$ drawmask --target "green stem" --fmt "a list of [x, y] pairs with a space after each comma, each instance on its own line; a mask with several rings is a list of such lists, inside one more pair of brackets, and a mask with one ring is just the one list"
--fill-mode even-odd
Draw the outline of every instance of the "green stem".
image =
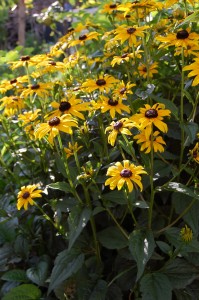
[[129, 237], [122, 227], [121, 226], [117, 220], [108, 207], [106, 207], [106, 210], [117, 226], [120, 231], [127, 240], [129, 239]]
[[151, 144], [150, 167], [150, 185], [151, 189], [150, 200], [149, 209], [149, 213], [148, 228], [151, 229], [152, 219], [153, 212], [154, 200], [154, 194], [155, 196], [154, 187], [153, 179], [154, 171], [154, 158], [153, 141], [153, 128], [152, 126], [151, 135]]
[[196, 200], [196, 198], [194, 198], [191, 202], [179, 216], [171, 223], [167, 226], [156, 232], [156, 234], [159, 234], [163, 232], [168, 229], [174, 225], [188, 212], [191, 208], [195, 202]]
[[181, 90], [180, 107], [180, 114], [181, 132], [181, 148], [180, 152], [179, 167], [180, 169], [181, 163], [182, 165], [184, 150], [185, 134], [183, 125], [184, 117], [183, 119], [184, 113], [184, 73], [183, 69], [184, 65], [184, 51], [182, 46], [182, 52], [181, 56], [182, 60], [182, 68], [181, 85]]
[[58, 134], [58, 141], [59, 145], [62, 155], [64, 161], [65, 171], [66, 169], [67, 178], [74, 195], [80, 204], [84, 204], [83, 203], [77, 192], [72, 180], [71, 176], [70, 175], [70, 171], [68, 165], [68, 163], [62, 142], [60, 134]]

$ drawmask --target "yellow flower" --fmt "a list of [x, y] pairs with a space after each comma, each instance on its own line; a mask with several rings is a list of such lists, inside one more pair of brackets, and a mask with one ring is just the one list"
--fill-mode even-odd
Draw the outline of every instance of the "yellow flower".
[[40, 110], [41, 111], [40, 109], [36, 109], [35, 111], [30, 111], [22, 113], [24, 114], [19, 114], [18, 116], [18, 120], [22, 121], [24, 123], [22, 124], [23, 126], [36, 120], [39, 115]]
[[117, 100], [110, 97], [102, 96], [100, 96], [100, 100], [97, 104], [99, 108], [100, 108], [102, 113], [109, 111], [112, 118], [113, 119], [115, 118], [115, 114], [116, 112], [121, 115], [122, 113], [122, 111], [124, 111], [128, 113], [130, 113], [130, 108], [122, 103], [122, 99], [119, 99]]
[[189, 152], [195, 162], [199, 163], [199, 143], [198, 141], [192, 150], [189, 150]]
[[17, 203], [17, 209], [20, 210], [24, 205], [24, 209], [27, 210], [28, 206], [28, 204], [32, 205], [34, 204], [34, 200], [32, 199], [42, 197], [41, 192], [42, 194], [42, 190], [36, 189], [38, 188], [37, 185], [29, 185], [27, 186], [23, 186], [19, 192], [17, 198], [18, 198]]
[[76, 152], [82, 148], [84, 147], [82, 146], [78, 146], [78, 143], [76, 142], [72, 145], [69, 141], [68, 148], [64, 148], [65, 154], [66, 152], [66, 157], [68, 158], [73, 155], [74, 155], [74, 152]]
[[70, 127], [77, 127], [77, 123], [70, 115], [66, 114], [59, 117], [56, 116], [52, 118], [46, 123], [42, 123], [37, 126], [35, 130], [35, 137], [36, 139], [40, 139], [47, 135], [48, 133], [48, 139], [49, 143], [53, 145], [53, 140], [59, 133], [59, 131], [66, 132], [64, 133], [72, 134], [72, 128]]
[[[141, 8], [141, 12], [144, 8], [145, 9], [145, 12], [147, 8], [147, 12], [153, 11], [157, 9], [161, 9], [162, 8], [162, 4], [160, 3], [158, 3], [152, 0], [148, 1], [149, 0], [140, 0], [142, 1], [138, 1], [128, 2], [124, 4], [121, 4], [118, 6], [118, 10], [124, 11], [125, 16], [127, 14], [128, 14], [134, 10], [134, 11], [138, 10], [138, 13]], [[146, 16], [146, 13], [145, 14]]]
[[114, 146], [116, 140], [119, 133], [127, 135], [132, 135], [132, 134], [129, 129], [135, 126], [135, 123], [134, 123], [127, 118], [126, 118], [119, 119], [121, 120], [111, 122], [110, 126], [109, 126], [105, 129], [105, 133], [108, 132], [109, 132], [108, 139], [108, 143], [112, 145], [110, 146]]
[[76, 40], [75, 40], [68, 42], [68, 47], [70, 47], [78, 45], [84, 45], [86, 41], [91, 40], [93, 39], [98, 40], [98, 36], [101, 35], [97, 32], [96, 31], [92, 32], [80, 35], [78, 39]]
[[147, 130], [143, 130], [141, 133], [134, 136], [134, 139], [137, 139], [137, 144], [142, 143], [140, 150], [142, 151], [146, 150], [145, 153], [147, 153], [151, 152], [151, 149], [153, 146], [154, 152], [164, 152], [164, 147], [162, 146], [167, 144], [165, 142], [163, 139], [159, 134], [160, 133], [159, 131], [155, 131], [153, 134], [153, 138], [151, 141], [151, 134], [152, 133], [148, 134]]
[[0, 109], [4, 109], [3, 115], [11, 116], [15, 114], [22, 109], [26, 107], [25, 106], [24, 102], [20, 97], [14, 96], [10, 96], [8, 97], [2, 97], [4, 98], [0, 99], [0, 102], [2, 102], [1, 106], [0, 104]]
[[30, 85], [21, 93], [21, 97], [25, 97], [25, 98], [32, 95], [37, 94], [37, 96], [42, 97], [46, 95], [46, 96], [50, 95], [50, 90], [52, 90], [52, 83], [42, 83], [40, 82], [32, 85]]
[[184, 71], [191, 70], [191, 71], [188, 75], [188, 77], [196, 76], [193, 81], [192, 84], [192, 86], [195, 86], [199, 84], [199, 57], [195, 58], [194, 57], [194, 61], [193, 63], [189, 65], [184, 67], [183, 70]]
[[133, 94], [132, 89], [132, 87], [136, 86], [136, 84], [133, 84], [129, 82], [128, 81], [126, 85], [123, 80], [119, 82], [116, 87], [113, 91], [113, 98], [120, 98], [124, 100], [125, 99], [127, 99], [127, 94]]
[[140, 53], [144, 51], [141, 50], [135, 50], [135, 53], [124, 53], [120, 56], [114, 56], [111, 62], [111, 66], [114, 67], [116, 63], [117, 64], [119, 65], [125, 62], [129, 62], [129, 60], [135, 58], [135, 57], [137, 58], [141, 58], [141, 54]]
[[[191, 43], [186, 47], [183, 48], [183, 52], [185, 57], [186, 57], [191, 55], [198, 56], [199, 47], [198, 44], [197, 44], [193, 42], [191, 45]], [[175, 49], [175, 55], [174, 53], [175, 57], [177, 55], [181, 55], [182, 53], [182, 47], [178, 47], [176, 48]]]
[[0, 93], [4, 94], [5, 93], [8, 91], [12, 90], [13, 89], [18, 92], [20, 92], [23, 87], [23, 83], [24, 83], [28, 82], [28, 78], [25, 74], [25, 76], [20, 76], [16, 78], [14, 78], [8, 81], [9, 80], [3, 80], [0, 85]]
[[80, 112], [83, 111], [88, 111], [89, 109], [89, 103], [87, 102], [82, 102], [82, 100], [81, 99], [77, 99], [76, 96], [71, 94], [72, 95], [68, 95], [66, 98], [62, 99], [60, 103], [54, 101], [50, 104], [53, 108], [57, 109], [49, 114], [51, 117], [56, 116], [60, 116], [63, 114], [70, 114], [83, 120], [85, 119], [84, 115]]
[[40, 54], [36, 55], [32, 57], [28, 56], [30, 55], [22, 56], [20, 57], [19, 61], [9, 62], [10, 65], [11, 63], [11, 67], [12, 71], [14, 69], [28, 65], [28, 66], [32, 66], [36, 65], [41, 62], [45, 60], [48, 56], [48, 54]]
[[152, 126], [153, 125], [154, 125], [161, 131], [165, 133], [169, 130], [168, 129], [167, 124], [162, 121], [164, 116], [170, 116], [171, 111], [167, 109], [165, 109], [165, 105], [160, 103], [156, 103], [151, 107], [150, 105], [146, 104], [145, 103], [145, 108], [140, 108], [140, 113], [138, 113], [132, 116], [130, 119], [135, 122], [143, 128], [143, 129], [149, 126], [149, 133], [151, 132]]
[[111, 14], [115, 12], [116, 12], [118, 5], [117, 3], [108, 3], [110, 4], [106, 4], [104, 5], [102, 10], [101, 11], [102, 13], [106, 13]]
[[99, 91], [104, 92], [104, 91], [108, 92], [113, 86], [113, 85], [119, 81], [119, 80], [110, 75], [106, 74], [102, 77], [100, 77], [96, 80], [91, 79], [87, 79], [82, 85], [82, 89], [84, 90], [84, 88], [87, 92], [91, 92], [99, 89]]
[[119, 25], [115, 31], [116, 36], [112, 39], [117, 40], [119, 40], [122, 44], [126, 41], [128, 41], [129, 46], [132, 46], [137, 44], [137, 37], [144, 37], [144, 30], [148, 28], [148, 26], [140, 26], [142, 27], [135, 26], [131, 26], [121, 25], [120, 27]]
[[180, 234], [182, 241], [185, 241], [183, 242], [188, 243], [192, 241], [193, 237], [193, 231], [186, 225], [181, 229]]
[[138, 67], [138, 71], [141, 76], [146, 79], [148, 75], [149, 78], [153, 78], [153, 74], [159, 73], [158, 72], [158, 70], [156, 68], [158, 67], [158, 63], [156, 62], [153, 63], [148, 66], [148, 70], [147, 67], [147, 65], [142, 63], [142, 65], [141, 63]]
[[118, 162], [116, 162], [114, 166], [109, 167], [107, 171], [107, 176], [112, 176], [105, 181], [105, 186], [110, 185], [110, 189], [112, 190], [116, 188], [117, 187], [119, 191], [120, 190], [121, 190], [125, 183], [127, 185], [129, 192], [132, 192], [134, 186], [138, 186], [142, 192], [143, 186], [141, 182], [141, 176], [138, 174], [147, 174], [147, 173], [142, 166], [137, 166], [132, 163], [128, 160], [124, 160], [122, 163]]
[[156, 37], [156, 40], [161, 42], [164, 43], [160, 45], [159, 48], [172, 46], [179, 47], [187, 48], [187, 46], [192, 45], [194, 40], [196, 44], [198, 39], [199, 39], [199, 35], [197, 33], [191, 32], [193, 33], [189, 32], [192, 30], [189, 28], [185, 29], [180, 29], [175, 33], [171, 33], [166, 36], [160, 36]]
[[[51, 59], [45, 61], [43, 61], [36, 66], [37, 71], [39, 68], [39, 71], [33, 72], [32, 75], [35, 79], [36, 78], [42, 75], [48, 73], [60, 72], [64, 73], [66, 70], [66, 66], [63, 62], [55, 61]], [[38, 73], [38, 76], [37, 75]]]

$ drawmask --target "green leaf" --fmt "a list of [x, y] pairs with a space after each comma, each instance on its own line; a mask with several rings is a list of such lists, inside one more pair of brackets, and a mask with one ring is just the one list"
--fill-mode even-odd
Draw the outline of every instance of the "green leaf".
[[[199, 202], [197, 201], [195, 201], [195, 202], [191, 207], [187, 213], [182, 217], [185, 222], [186, 223], [190, 226], [195, 233], [198, 233], [199, 227], [198, 217], [199, 213]], [[172, 199], [176, 213], [179, 214], [180, 214], [185, 210], [192, 200], [189, 195], [178, 193], [173, 193], [172, 198]]]
[[162, 241], [156, 241], [156, 243], [163, 253], [167, 254], [168, 255], [171, 250], [171, 247], [166, 243]]
[[171, 300], [172, 298], [172, 287], [170, 282], [167, 276], [161, 273], [156, 273], [146, 274], [141, 280], [140, 284], [140, 288], [142, 293], [142, 300]]
[[134, 258], [137, 264], [138, 273], [137, 274], [137, 280], [141, 277], [144, 271], [146, 265], [148, 261], [152, 255], [155, 248], [155, 244], [153, 235], [152, 231], [148, 231], [134, 230], [131, 234], [129, 240], [129, 247], [130, 251]]
[[199, 11], [196, 11], [184, 19], [184, 21], [177, 26], [177, 28], [182, 26], [183, 25], [187, 23], [194, 22], [196, 22], [197, 24], [199, 17]]
[[71, 251], [65, 250], [61, 252], [60, 252], [57, 257], [56, 257], [54, 266], [51, 274], [49, 287], [48, 292], [49, 293], [56, 287], [64, 281], [74, 274], [82, 267], [84, 260], [84, 255], [79, 252], [80, 251], [74, 250]]
[[57, 183], [52, 183], [47, 186], [48, 187], [54, 189], [56, 189], [66, 192], [66, 193], [71, 191], [70, 185], [66, 182], [55, 182]]
[[107, 287], [107, 283], [103, 280], [98, 280], [98, 281], [93, 290], [89, 298], [89, 300], [104, 300], [106, 299]]
[[86, 207], [85, 207], [82, 211], [80, 207], [79, 210], [77, 207], [73, 208], [69, 215], [68, 221], [69, 225], [69, 245], [68, 250], [70, 250], [86, 225], [90, 218], [91, 214], [92, 213], [90, 209]]
[[127, 246], [128, 245], [128, 241], [124, 236], [119, 230], [117, 227], [111, 226], [113, 227], [109, 227], [103, 230], [98, 233], [98, 237], [99, 241], [105, 248], [110, 249], [121, 249]]
[[157, 192], [158, 191], [161, 191], [166, 190], [173, 191], [185, 194], [193, 198], [195, 198], [199, 200], [199, 194], [193, 189], [189, 188], [186, 186], [182, 184], [175, 182], [170, 182], [167, 184], [162, 185], [164, 186], [160, 186], [156, 187]]
[[45, 257], [42, 257], [38, 264], [34, 267], [28, 269], [26, 272], [27, 277], [34, 283], [40, 286], [44, 285], [45, 282], [48, 276], [49, 266], [49, 260], [47, 256], [43, 256]]
[[102, 197], [103, 201], [109, 201], [119, 204], [126, 204], [127, 202], [126, 198], [123, 191], [115, 191], [117, 190], [104, 194], [102, 194]]
[[9, 281], [22, 282], [24, 283], [29, 281], [26, 275], [26, 272], [24, 270], [18, 269], [13, 269], [15, 270], [10, 270], [3, 274], [1, 278], [3, 280]]
[[196, 137], [198, 130], [198, 124], [197, 124], [193, 122], [188, 122], [190, 123], [182, 124], [181, 127], [182, 125], [185, 131], [188, 136], [188, 140], [187, 138], [185, 146], [189, 146], [191, 142], [192, 144], [196, 138]]
[[186, 261], [182, 258], [176, 258], [175, 260], [171, 260], [170, 263], [166, 264], [164, 268], [163, 272], [169, 279], [173, 288], [178, 289], [184, 288], [191, 283], [197, 278], [198, 278], [199, 272], [199, 270], [191, 264]]
[[9, 291], [2, 299], [3, 300], [39, 300], [41, 296], [41, 292], [35, 285], [29, 284], [23, 284], [21, 285], [16, 287]]

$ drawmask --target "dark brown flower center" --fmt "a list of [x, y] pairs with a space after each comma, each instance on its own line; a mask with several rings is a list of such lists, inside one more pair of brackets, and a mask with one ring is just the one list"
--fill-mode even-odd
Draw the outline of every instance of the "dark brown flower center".
[[130, 178], [132, 175], [132, 171], [128, 169], [124, 169], [120, 172], [120, 176], [126, 178]]
[[60, 119], [58, 117], [54, 117], [50, 119], [48, 123], [50, 126], [56, 126], [60, 124]]
[[22, 196], [23, 199], [27, 199], [30, 195], [30, 193], [29, 192], [25, 192]]
[[69, 33], [74, 31], [74, 28], [71, 27], [67, 29], [68, 34]]
[[28, 56], [21, 56], [20, 60], [22, 61], [26, 61], [30, 60], [30, 56], [26, 55]]
[[12, 97], [13, 102], [14, 101], [18, 101], [20, 99], [17, 97]]
[[129, 34], [133, 34], [136, 30], [136, 28], [131, 27], [127, 29], [127, 33]]
[[130, 14], [126, 14], [125, 18], [127, 19], [131, 17], [131, 15]]
[[106, 85], [106, 81], [103, 79], [98, 79], [96, 82], [97, 85], [100, 86]]
[[115, 130], [119, 130], [121, 127], [122, 129], [123, 123], [124, 122], [118, 121], [116, 122], [115, 122], [114, 126], [113, 126]]
[[87, 35], [83, 34], [85, 35], [80, 35], [79, 38], [80, 41], [82, 41], [86, 39], [87, 39]]
[[17, 79], [16, 78], [11, 80], [10, 79], [10, 84], [12, 84], [17, 83]]
[[147, 72], [147, 68], [145, 67], [143, 67], [142, 71], [145, 72]]
[[184, 39], [188, 38], [189, 34], [186, 30], [181, 30], [177, 32], [176, 37], [178, 39]]
[[126, 92], [126, 88], [124, 87], [120, 89], [119, 93], [122, 95]]
[[125, 53], [121, 55], [121, 58], [126, 58], [128, 55], [128, 53]]
[[158, 113], [156, 109], [150, 109], [145, 112], [145, 117], [151, 119], [149, 118], [154, 118], [158, 117]]
[[48, 64], [54, 66], [56, 65], [56, 62], [52, 61], [49, 61]]
[[118, 102], [117, 100], [113, 100], [111, 97], [108, 101], [108, 104], [111, 106], [117, 106]]
[[67, 101], [62, 101], [60, 104], [59, 109], [62, 113], [63, 112], [70, 109], [71, 108], [71, 104]]
[[113, 9], [117, 8], [117, 5], [116, 4], [112, 4], [109, 6], [112, 10]]
[[31, 88], [33, 90], [39, 89], [40, 87], [40, 85], [38, 84], [34, 84], [36, 85], [32, 85]]

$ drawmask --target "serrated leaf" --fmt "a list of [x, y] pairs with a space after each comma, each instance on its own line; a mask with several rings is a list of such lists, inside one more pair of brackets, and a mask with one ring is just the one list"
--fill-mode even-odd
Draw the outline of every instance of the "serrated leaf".
[[90, 218], [91, 214], [92, 213], [90, 209], [86, 207], [85, 207], [82, 211], [80, 207], [79, 210], [77, 207], [73, 208], [69, 215], [68, 221], [69, 225], [69, 245], [68, 250], [70, 250], [86, 225]]
[[163, 253], [164, 253], [168, 255], [171, 250], [171, 248], [166, 242], [160, 241], [156, 241], [156, 243]]
[[127, 246], [128, 245], [128, 241], [124, 236], [119, 230], [117, 227], [112, 226], [103, 230], [98, 233], [98, 237], [99, 241], [105, 248], [110, 249], [121, 249]]
[[34, 283], [40, 286], [44, 285], [45, 282], [48, 276], [49, 264], [49, 260], [47, 256], [42, 258], [41, 259], [41, 260], [35, 267], [29, 268], [26, 272], [27, 277]]
[[89, 298], [89, 300], [104, 300], [106, 299], [107, 287], [107, 283], [103, 280], [98, 280], [97, 284], [95, 285], [93, 290]]
[[187, 141], [186, 142], [185, 146], [189, 146], [191, 142], [192, 144], [196, 138], [196, 137], [198, 130], [198, 124], [197, 124], [193, 122], [188, 122], [190, 123], [183, 124], [181, 125], [184, 129], [188, 137]]
[[161, 191], [166, 190], [173, 191], [185, 194], [193, 198], [195, 198], [199, 200], [199, 194], [193, 189], [189, 188], [186, 186], [177, 182], [170, 182], [167, 184], [162, 185], [164, 186], [160, 186], [156, 187], [157, 192], [158, 191]]
[[144, 271], [146, 265], [148, 261], [152, 255], [155, 248], [155, 244], [153, 235], [152, 231], [148, 231], [134, 230], [131, 234], [129, 240], [129, 248], [137, 264], [137, 270], [138, 268], [137, 277], [136, 281], [137, 280], [141, 277]]
[[3, 274], [1, 278], [3, 280], [9, 281], [22, 282], [24, 283], [29, 281], [26, 275], [26, 272], [24, 270], [18, 269], [13, 269], [15, 270], [10, 270]]
[[54, 266], [51, 274], [49, 287], [48, 292], [49, 293], [56, 287], [64, 281], [74, 274], [82, 267], [84, 260], [84, 255], [79, 253], [79, 251], [75, 250], [71, 251], [65, 250], [61, 252], [60, 252], [57, 257], [56, 257]]
[[109, 201], [119, 204], [126, 204], [127, 202], [126, 198], [123, 192], [124, 191], [115, 191], [117, 190], [104, 194], [102, 194], [102, 197], [103, 201]]
[[71, 191], [70, 185], [66, 182], [55, 182], [57, 183], [52, 183], [48, 185], [49, 188], [56, 189], [66, 192], [66, 193]]
[[39, 300], [41, 296], [41, 292], [35, 285], [29, 284], [23, 284], [21, 285], [16, 287], [9, 291], [2, 299], [3, 300]]
[[175, 260], [171, 260], [170, 263], [166, 264], [164, 268], [163, 273], [166, 274], [170, 281], [173, 288], [178, 289], [184, 288], [191, 283], [197, 278], [198, 278], [199, 272], [199, 270], [191, 264], [186, 261], [182, 258], [176, 258]]
[[140, 285], [140, 289], [142, 293], [142, 300], [171, 300], [172, 298], [172, 287], [170, 282], [167, 276], [161, 273], [156, 273], [146, 274], [141, 280]]

